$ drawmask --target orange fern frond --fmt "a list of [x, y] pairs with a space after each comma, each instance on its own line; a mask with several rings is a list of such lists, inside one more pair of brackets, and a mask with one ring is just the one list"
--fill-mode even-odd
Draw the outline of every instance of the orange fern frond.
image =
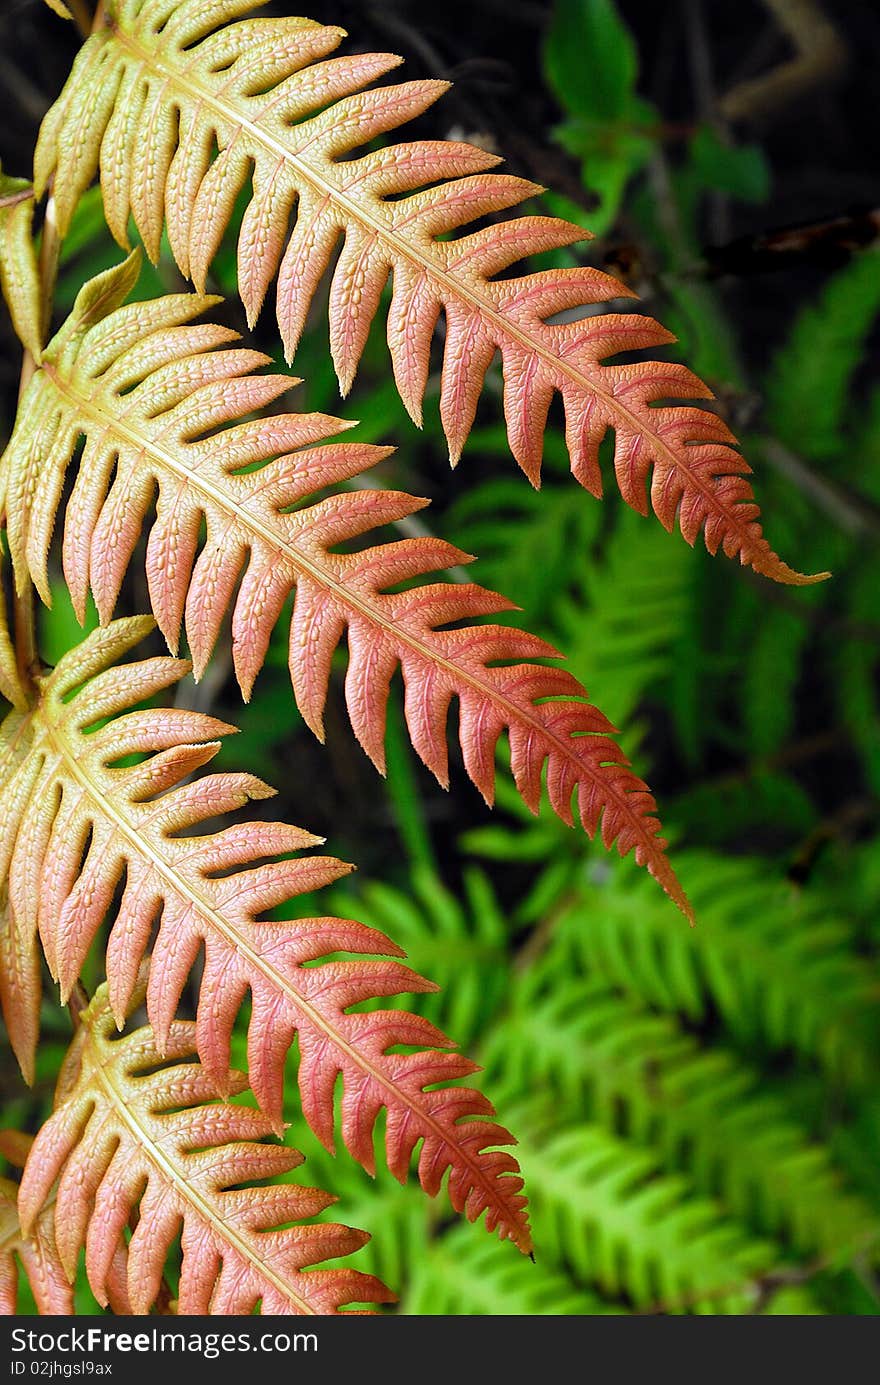
[[474, 220], [515, 206], [541, 190], [525, 180], [489, 171], [499, 160], [479, 149], [457, 142], [417, 141], [356, 153], [362, 146], [425, 111], [448, 86], [434, 80], [370, 87], [401, 62], [394, 54], [364, 54], [331, 59], [345, 31], [300, 19], [241, 19], [260, 0], [107, 0], [107, 26], [84, 45], [61, 97], [43, 123], [35, 164], [38, 193], [52, 178], [62, 232], [84, 190], [99, 170], [108, 224], [123, 246], [132, 214], [150, 255], [157, 257], [164, 224], [178, 265], [201, 288], [243, 188], [252, 185], [238, 246], [239, 290], [252, 323], [277, 272], [277, 312], [288, 360], [296, 348], [315, 291], [343, 240], [330, 289], [330, 346], [343, 393], [350, 386], [389, 275], [394, 286], [386, 329], [399, 395], [419, 423], [432, 339], [442, 313], [445, 335], [440, 411], [453, 462], [458, 459], [473, 423], [485, 373], [497, 352], [502, 359], [506, 421], [512, 452], [534, 484], [538, 484], [548, 407], [557, 391], [563, 400], [572, 471], [583, 487], [600, 495], [599, 445], [606, 432], [614, 432], [616, 480], [627, 503], [644, 515], [650, 501], [662, 525], [736, 558], [778, 582], [812, 582], [785, 564], [764, 539], [745, 461], [725, 423], [713, 411], [678, 402], [710, 398], [712, 392], [683, 365], [654, 361], [615, 363], [616, 354], [665, 345], [671, 334], [647, 316], [596, 311], [571, 321], [571, 310], [596, 308], [632, 294], [616, 280], [589, 267], [507, 275], [522, 258], [585, 239], [581, 228], [546, 216], [516, 217], [464, 232]]
[[[365, 1233], [340, 1225], [313, 1220], [335, 1200], [328, 1194], [290, 1182], [254, 1187], [256, 1180], [277, 1179], [301, 1165], [304, 1157], [292, 1148], [261, 1142], [272, 1131], [269, 1119], [252, 1109], [216, 1101], [211, 1077], [192, 1058], [196, 1050], [195, 1025], [179, 1021], [172, 1024], [160, 1052], [148, 1026], [116, 1039], [106, 987], [101, 988], [85, 1012], [68, 1058], [65, 1089], [55, 1111], [38, 1134], [24, 1170], [18, 1201], [22, 1224], [28, 1234], [51, 1215], [59, 1264], [71, 1280], [83, 1246], [89, 1283], [102, 1306], [111, 1301], [114, 1270], [124, 1247], [130, 1312], [147, 1313], [160, 1292], [166, 1256], [181, 1229], [182, 1256], [177, 1309], [182, 1314], [248, 1314], [259, 1304], [264, 1314], [334, 1314], [349, 1303], [386, 1302], [394, 1296], [374, 1277], [347, 1268], [313, 1269], [315, 1265], [354, 1253], [369, 1239]], [[232, 1071], [225, 1084], [232, 1095], [246, 1091], [248, 1079]], [[124, 1234], [134, 1212], [138, 1223], [127, 1242]], [[51, 1212], [45, 1206], [58, 1179]]]
[[177, 708], [129, 710], [177, 682], [190, 666], [168, 656], [120, 665], [117, 661], [154, 627], [149, 616], [122, 620], [92, 634], [40, 682], [40, 699], [27, 715], [12, 711], [0, 731], [7, 758], [0, 797], [0, 877], [8, 871], [11, 923], [20, 939], [40, 936], [49, 966], [67, 999], [101, 924], [111, 922], [106, 954], [110, 1008], [121, 1026], [156, 926], [146, 1006], [160, 1054], [174, 1049], [174, 1017], [200, 951], [204, 954], [195, 1031], [199, 1054], [216, 1092], [228, 1090], [230, 1040], [236, 1017], [250, 992], [249, 1083], [276, 1130], [282, 1126], [283, 1066], [295, 1037], [302, 1112], [324, 1144], [333, 1149], [336, 1081], [344, 1083], [338, 1122], [347, 1148], [367, 1169], [374, 1169], [373, 1126], [385, 1109], [387, 1165], [403, 1183], [417, 1145], [419, 1177], [428, 1194], [436, 1195], [448, 1169], [451, 1204], [528, 1250], [528, 1224], [517, 1162], [503, 1147], [514, 1143], [485, 1098], [473, 1088], [449, 1085], [478, 1071], [432, 1024], [403, 1010], [351, 1010], [375, 998], [436, 989], [397, 960], [403, 952], [379, 932], [352, 921], [322, 917], [270, 922], [265, 912], [341, 878], [351, 868], [328, 856], [276, 859], [320, 842], [299, 829], [277, 822], [245, 822], [193, 836], [194, 827], [274, 792], [250, 774], [214, 773], [191, 779], [219, 750], [217, 738], [232, 729], [208, 716]]
[[176, 650], [183, 616], [197, 675], [204, 669], [230, 604], [235, 667], [243, 692], [248, 697], [286, 598], [295, 591], [290, 637], [290, 672], [297, 704], [319, 738], [333, 652], [346, 635], [349, 657], [345, 694], [352, 726], [366, 753], [382, 770], [387, 698], [394, 671], [403, 670], [406, 721], [415, 750], [442, 784], [448, 782], [446, 722], [453, 699], [459, 703], [459, 736], [466, 770], [488, 803], [493, 799], [496, 743], [507, 732], [516, 787], [533, 812], [539, 809], [544, 771], [554, 812], [571, 824], [573, 796], [583, 828], [644, 865], [687, 915], [690, 907], [666, 856], [655, 801], [611, 737], [615, 729], [586, 699], [584, 687], [561, 666], [535, 662], [559, 656], [545, 641], [512, 627], [472, 623], [479, 617], [512, 609], [508, 600], [473, 584], [433, 583], [392, 589], [470, 558], [436, 538], [410, 539], [344, 552], [339, 547], [428, 503], [405, 494], [371, 489], [314, 496], [383, 459], [389, 449], [327, 441], [347, 426], [323, 415], [288, 415], [240, 421], [290, 387], [288, 376], [251, 374], [266, 358], [251, 350], [216, 350], [235, 336], [227, 329], [190, 322], [215, 301], [191, 293], [118, 307], [137, 271], [132, 260], [85, 286], [73, 314], [50, 345], [21, 405], [16, 427], [0, 469], [12, 556], [19, 584], [31, 577], [48, 603], [47, 555], [65, 478], [81, 437], [86, 441], [65, 516], [63, 570], [81, 618], [89, 584], [103, 621], [109, 619], [144, 521], [159, 496], [145, 556], [153, 611], [172, 650]]

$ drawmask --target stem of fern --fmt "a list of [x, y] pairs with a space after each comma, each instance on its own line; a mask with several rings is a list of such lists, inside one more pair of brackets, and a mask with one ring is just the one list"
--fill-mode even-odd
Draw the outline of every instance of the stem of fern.
[[77, 981], [72, 990], [68, 1002], [68, 1009], [75, 1031], [80, 1027], [82, 1015], [90, 1003], [90, 998], [86, 989], [81, 981]]
[[88, 37], [92, 27], [92, 17], [84, 0], [67, 0], [67, 6], [79, 32], [83, 38]]
[[20, 684], [25, 693], [30, 694], [34, 688], [34, 676], [38, 669], [36, 644], [33, 593], [33, 586], [29, 581], [23, 594], [15, 593], [13, 599], [13, 633], [17, 670]]

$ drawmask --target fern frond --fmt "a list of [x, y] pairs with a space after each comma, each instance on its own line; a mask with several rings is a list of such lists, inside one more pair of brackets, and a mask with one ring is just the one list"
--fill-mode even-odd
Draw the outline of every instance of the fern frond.
[[582, 1283], [596, 1286], [603, 1294], [628, 1296], [636, 1308], [672, 1313], [691, 1312], [719, 1314], [748, 1312], [756, 1300], [756, 1278], [773, 1266], [777, 1250], [772, 1244], [756, 1240], [737, 1222], [727, 1219], [713, 1200], [696, 1196], [685, 1177], [660, 1173], [657, 1158], [643, 1146], [613, 1136], [593, 1125], [582, 1125], [548, 1135], [541, 1133], [540, 1120], [532, 1137], [523, 1143], [523, 1160], [529, 1178], [539, 1251], [571, 1270]]
[[346, 426], [323, 415], [284, 415], [242, 423], [243, 416], [277, 398], [291, 383], [288, 377], [250, 374], [266, 359], [253, 351], [215, 349], [235, 335], [220, 327], [187, 325], [214, 300], [186, 294], [118, 308], [137, 272], [134, 258], [85, 285], [73, 314], [44, 353], [42, 367], [29, 386], [2, 467], [10, 547], [19, 583], [31, 576], [48, 604], [47, 552], [66, 473], [82, 435], [86, 441], [65, 519], [64, 566], [75, 607], [82, 618], [89, 582], [103, 621], [109, 618], [141, 527], [159, 493], [145, 560], [154, 613], [173, 650], [183, 616], [197, 674], [203, 670], [231, 604], [234, 667], [248, 697], [284, 602], [295, 589], [290, 638], [290, 671], [298, 707], [320, 738], [332, 653], [346, 634], [349, 654], [346, 695], [351, 724], [367, 755], [382, 769], [389, 682], [399, 666], [406, 686], [405, 714], [413, 746], [442, 784], [449, 778], [446, 725], [452, 700], [459, 699], [459, 737], [466, 770], [489, 804], [494, 797], [495, 745], [507, 730], [517, 789], [534, 813], [539, 808], [545, 764], [548, 795], [556, 814], [571, 824], [573, 796], [583, 828], [643, 864], [687, 915], [690, 907], [665, 855], [654, 799], [613, 740], [611, 723], [585, 700], [585, 689], [567, 670], [534, 662], [557, 656], [549, 644], [516, 628], [473, 623], [478, 617], [510, 609], [507, 599], [469, 583], [411, 585], [413, 579], [468, 560], [468, 555], [431, 536], [341, 552], [340, 546], [380, 525], [404, 517], [428, 503], [397, 492], [358, 489], [315, 500], [315, 494], [358, 473], [387, 455], [387, 449], [349, 444], [318, 445]]
[[835, 1077], [859, 1086], [876, 1073], [880, 1014], [877, 1007], [878, 983], [875, 965], [852, 949], [852, 930], [840, 915], [839, 904], [819, 891], [801, 891], [759, 859], [726, 859], [712, 852], [683, 852], [701, 926], [686, 932], [671, 929], [635, 876], [582, 885], [557, 922], [553, 953], [545, 958], [547, 981], [552, 972], [561, 979], [588, 970], [652, 1006], [679, 1012], [698, 1023], [717, 1010], [729, 1034], [745, 1046], [795, 1052], [816, 1061]]
[[769, 423], [781, 441], [807, 459], [827, 460], [838, 456], [846, 443], [843, 422], [850, 385], [864, 353], [866, 339], [880, 311], [880, 252], [873, 247], [856, 255], [829, 280], [818, 300], [802, 310], [771, 364], [766, 389], [766, 407]]
[[528, 1225], [516, 1160], [501, 1147], [513, 1142], [486, 1099], [472, 1088], [448, 1085], [477, 1071], [427, 1019], [400, 1011], [352, 1009], [378, 997], [433, 989], [431, 984], [397, 961], [402, 951], [377, 931], [351, 921], [325, 917], [268, 922], [265, 912], [342, 877], [351, 868], [329, 857], [277, 858], [317, 843], [313, 836], [278, 822], [240, 822], [218, 832], [191, 833], [206, 821], [273, 792], [250, 774], [217, 773], [190, 780], [218, 751], [217, 737], [231, 729], [210, 717], [182, 709], [129, 710], [178, 681], [189, 666], [168, 657], [121, 665], [117, 661], [154, 626], [144, 617], [122, 620], [93, 633], [40, 683], [40, 699], [29, 714], [10, 713], [0, 732], [6, 763], [0, 807], [1, 875], [7, 870], [14, 926], [31, 939], [38, 929], [50, 969], [67, 997], [104, 918], [112, 920], [107, 946], [108, 1003], [122, 1024], [156, 923], [146, 1007], [160, 1053], [173, 1043], [173, 1018], [199, 954], [204, 950], [196, 1028], [200, 1058], [219, 1092], [227, 1082], [231, 1029], [249, 991], [252, 1004], [247, 1047], [251, 1086], [276, 1130], [282, 1125], [283, 1062], [296, 1036], [303, 1115], [326, 1146], [333, 1149], [336, 1084], [341, 1077], [340, 1127], [347, 1149], [370, 1170], [374, 1168], [373, 1126], [385, 1108], [387, 1165], [402, 1182], [417, 1144], [421, 1185], [434, 1196], [449, 1170], [449, 1200], [474, 1221], [485, 1211], [487, 1226], [528, 1249]]
[[534, 1264], [504, 1255], [504, 1248], [496, 1243], [461, 1236], [454, 1230], [433, 1241], [413, 1264], [410, 1286], [400, 1310], [406, 1315], [479, 1315], [502, 1316], [571, 1315], [604, 1315], [624, 1311], [576, 1286], [570, 1278], [541, 1258]]
[[[617, 726], [626, 727], [641, 699], [656, 694], [657, 684], [670, 676], [676, 665], [682, 631], [689, 629], [693, 612], [693, 556], [660, 530], [639, 533], [637, 516], [621, 508], [608, 540], [596, 561], [579, 564], [569, 591], [562, 589], [549, 617], [552, 639], [558, 639], [574, 669], [595, 668], [604, 690], [602, 699]], [[637, 550], [641, 560], [631, 560]]]
[[[250, 1108], [214, 1101], [213, 1078], [193, 1059], [196, 1049], [195, 1025], [175, 1020], [160, 1051], [149, 1026], [114, 1039], [114, 1019], [105, 986], [100, 989], [84, 1014], [68, 1059], [64, 1095], [36, 1138], [22, 1177], [18, 1203], [23, 1227], [29, 1233], [58, 1179], [53, 1218], [60, 1262], [72, 1280], [80, 1250], [85, 1247], [88, 1280], [99, 1304], [108, 1305], [108, 1275], [133, 1213], [138, 1223], [127, 1244], [128, 1290], [133, 1312], [148, 1313], [160, 1289], [166, 1256], [181, 1227], [182, 1259], [178, 1296], [180, 1314], [249, 1314], [259, 1302], [264, 1313], [335, 1314], [346, 1304], [387, 1301], [392, 1295], [377, 1279], [346, 1268], [315, 1270], [311, 1266], [355, 1252], [368, 1237], [345, 1226], [312, 1220], [335, 1200], [321, 1191], [287, 1182], [263, 1186], [263, 1180], [278, 1178], [303, 1163], [297, 1150], [260, 1142], [272, 1132], [269, 1119]], [[226, 1085], [231, 1095], [247, 1090], [247, 1078], [231, 1071]]]
[[[667, 402], [710, 398], [709, 389], [682, 365], [650, 361], [633, 364], [608, 361], [619, 353], [664, 345], [671, 335], [648, 317], [594, 310], [631, 293], [621, 283], [589, 267], [504, 277], [521, 259], [586, 238], [581, 228], [549, 217], [516, 217], [446, 239], [478, 218], [514, 207], [541, 189], [520, 178], [489, 172], [498, 159], [462, 142], [416, 141], [353, 155], [353, 151], [427, 110], [448, 84], [428, 80], [371, 88], [401, 60], [387, 53], [330, 59], [344, 32], [302, 19], [238, 19], [256, 6], [246, 0], [179, 0], [109, 0], [107, 27], [84, 45], [61, 97], [44, 120], [34, 163], [39, 192], [52, 177], [62, 234], [82, 193], [99, 170], [108, 224], [124, 246], [131, 213], [152, 258], [158, 254], [163, 223], [181, 271], [202, 287], [240, 192], [252, 182], [238, 245], [239, 290], [252, 323], [277, 272], [278, 319], [289, 360], [296, 348], [314, 292], [343, 238], [330, 289], [330, 346], [343, 393], [352, 382], [389, 274], [394, 282], [387, 332], [398, 390], [413, 419], [420, 420], [433, 335], [442, 312], [446, 328], [440, 408], [452, 460], [457, 460], [472, 425], [485, 373], [497, 352], [502, 358], [509, 443], [521, 468], [538, 484], [547, 411], [556, 391], [563, 399], [572, 472], [586, 489], [601, 494], [598, 447], [607, 430], [616, 433], [615, 474], [626, 503], [647, 514], [646, 484], [658, 519], [693, 543], [702, 532], [706, 545], [785, 583], [809, 582], [780, 560], [763, 537], [745, 463], [725, 422], [707, 409]], [[593, 311], [559, 323], [553, 317], [582, 307]]]
[[807, 619], [799, 619], [789, 610], [764, 608], [757, 626], [752, 625], [742, 680], [743, 719], [749, 754], [754, 757], [768, 757], [785, 744], [792, 731], [797, 703], [796, 694], [804, 653], [811, 632]]
[[15, 1315], [19, 1310], [19, 1264], [24, 1271], [39, 1313], [51, 1315], [73, 1314], [74, 1310], [72, 1289], [62, 1264], [55, 1241], [51, 1208], [42, 1209], [34, 1219], [27, 1235], [21, 1229], [17, 1207], [18, 1187], [8, 1179], [0, 1177], [0, 1315]]
[[832, 1255], [880, 1240], [880, 1222], [870, 1207], [847, 1189], [825, 1146], [811, 1139], [779, 1099], [761, 1089], [761, 1077], [741, 1057], [719, 1045], [708, 1051], [672, 1017], [652, 1012], [597, 978], [579, 979], [537, 995], [533, 974], [520, 981], [518, 999], [483, 1051], [484, 1064], [502, 1101], [525, 1091], [551, 1090], [564, 1102], [566, 1110], [652, 1146], [666, 1170], [681, 1170], [691, 1178], [697, 1191], [716, 1197], [727, 1213], [770, 1234], [782, 1233], [802, 1252]]

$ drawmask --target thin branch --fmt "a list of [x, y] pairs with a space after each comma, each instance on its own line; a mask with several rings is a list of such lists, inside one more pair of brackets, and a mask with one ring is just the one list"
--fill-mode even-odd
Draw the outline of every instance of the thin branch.
[[82, 37], [87, 38], [92, 30], [92, 16], [85, 0], [65, 0], [68, 9]]
[[74, 985], [68, 1001], [68, 1010], [73, 1024], [74, 1032], [80, 1028], [82, 1015], [90, 1003], [90, 998], [82, 981], [78, 980]]
[[738, 83], [721, 100], [720, 111], [725, 120], [759, 122], [815, 87], [838, 79], [846, 69], [849, 56], [846, 46], [817, 0], [764, 0], [765, 5], [796, 50], [796, 56], [757, 78]]
[[39, 672], [39, 664], [36, 647], [33, 587], [29, 581], [24, 592], [20, 594], [15, 592], [13, 598], [13, 633], [17, 670], [20, 684], [25, 693], [33, 692], [35, 675]]
[[777, 472], [791, 481], [844, 532], [853, 536], [869, 533], [880, 534], [880, 517], [867, 503], [857, 504], [842, 491], [816, 472], [775, 438], [767, 437], [762, 440], [762, 450], [767, 461]]

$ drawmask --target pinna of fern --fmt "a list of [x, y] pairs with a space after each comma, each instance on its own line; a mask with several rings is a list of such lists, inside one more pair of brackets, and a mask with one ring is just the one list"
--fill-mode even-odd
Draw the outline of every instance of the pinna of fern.
[[[56, 1188], [51, 1189], [28, 1222], [27, 1231], [23, 1229], [18, 1206], [20, 1187], [7, 1177], [0, 1180], [0, 1315], [10, 1316], [23, 1311], [22, 1272], [39, 1315], [69, 1315], [75, 1313], [74, 1282], [64, 1265], [55, 1233]], [[133, 1312], [127, 1288], [128, 1270], [127, 1245], [119, 1240], [105, 1270], [105, 1301], [115, 1314], [127, 1315]], [[0, 1155], [16, 1168], [24, 1168], [33, 1146], [35, 1137], [16, 1130], [0, 1130]], [[60, 1099], [64, 1089], [63, 1081], [58, 1083], [55, 1101]]]
[[496, 353], [503, 362], [505, 415], [510, 446], [521, 468], [538, 484], [548, 409], [555, 392], [562, 397], [572, 472], [583, 487], [600, 495], [599, 445], [607, 431], [615, 434], [615, 474], [621, 494], [634, 509], [647, 514], [646, 487], [658, 520], [693, 544], [701, 533], [710, 552], [719, 550], [779, 582], [811, 582], [777, 557], [763, 535], [745, 463], [726, 424], [711, 410], [673, 401], [709, 399], [711, 391], [683, 365], [657, 361], [619, 362], [612, 357], [666, 344], [671, 334], [647, 316], [590, 311], [632, 294], [618, 281], [589, 267], [507, 276], [520, 260], [586, 238], [580, 227], [545, 216], [514, 217], [456, 235], [475, 220], [514, 207], [540, 190], [532, 182], [490, 171], [499, 160], [479, 148], [454, 141], [412, 141], [356, 153], [363, 145], [427, 110], [448, 84], [425, 80], [372, 87], [401, 62], [394, 54], [331, 57], [345, 31], [300, 18], [245, 18], [261, 0], [107, 0], [104, 25], [85, 42], [63, 92], [43, 122], [35, 158], [35, 187], [40, 196], [52, 181], [62, 236], [82, 193], [99, 173], [108, 225], [124, 247], [131, 214], [152, 258], [158, 256], [163, 225], [180, 270], [202, 288], [242, 189], [252, 184], [237, 246], [239, 291], [252, 323], [277, 272], [277, 314], [288, 360], [293, 356], [313, 297], [342, 238], [329, 296], [331, 350], [343, 393], [351, 385], [387, 280], [393, 281], [387, 336], [398, 390], [411, 416], [419, 423], [432, 341], [442, 313], [445, 332], [440, 409], [452, 461], [456, 461], [471, 430], [484, 377]]
[[[251, 1005], [248, 1033], [249, 1082], [272, 1128], [282, 1127], [283, 1067], [295, 1037], [302, 1113], [326, 1148], [333, 1150], [338, 1082], [342, 1081], [338, 1123], [345, 1146], [369, 1171], [375, 1167], [374, 1126], [384, 1109], [387, 1166], [403, 1182], [416, 1146], [421, 1186], [435, 1196], [447, 1175], [452, 1206], [529, 1250], [530, 1240], [522, 1186], [508, 1131], [495, 1121], [491, 1103], [473, 1088], [453, 1085], [477, 1070], [433, 1024], [407, 1011], [351, 1008], [383, 996], [433, 989], [431, 984], [398, 961], [403, 952], [380, 933], [354, 921], [328, 917], [268, 921], [266, 911], [338, 879], [351, 868], [329, 857], [287, 855], [317, 844], [317, 838], [282, 823], [246, 821], [195, 836], [191, 829], [273, 792], [249, 774], [216, 773], [190, 778], [213, 758], [228, 727], [208, 716], [177, 708], [131, 709], [177, 682], [190, 666], [167, 656], [120, 665], [119, 659], [154, 627], [150, 617], [122, 619], [91, 635], [39, 683], [39, 698], [26, 712], [11, 711], [0, 729], [0, 875], [8, 872], [9, 918], [6, 945], [25, 976], [39, 935], [50, 970], [68, 998], [98, 931], [109, 921], [106, 957], [109, 1008], [121, 1026], [137, 991], [138, 973], [157, 923], [145, 1003], [159, 1053], [173, 1049], [175, 1014], [199, 954], [204, 953], [194, 1034], [203, 1068], [217, 1092], [227, 1091], [231, 1030], [249, 992]], [[26, 991], [6, 987], [2, 994], [7, 1028], [26, 1075], [32, 1075], [40, 996], [38, 985]]]
[[[176, 1308], [180, 1314], [239, 1314], [252, 1312], [258, 1303], [266, 1314], [333, 1314], [351, 1303], [384, 1302], [393, 1297], [377, 1279], [346, 1267], [311, 1268], [356, 1252], [369, 1237], [346, 1226], [313, 1220], [335, 1200], [319, 1190], [291, 1182], [264, 1183], [289, 1173], [304, 1161], [296, 1149], [264, 1142], [272, 1123], [254, 1109], [217, 1100], [213, 1077], [196, 1061], [195, 1025], [175, 1020], [160, 1051], [149, 1026], [114, 1038], [114, 1019], [106, 987], [101, 987], [83, 1014], [60, 1078], [55, 1110], [37, 1136], [26, 1163], [17, 1199], [23, 1236], [31, 1237], [40, 1225], [56, 1247], [52, 1282], [72, 1283], [82, 1247], [89, 1283], [98, 1301], [133, 1313], [147, 1313], [162, 1289], [166, 1257], [180, 1230], [182, 1253]], [[248, 1079], [230, 1071], [226, 1085], [231, 1096], [245, 1091]], [[138, 1222], [128, 1239], [125, 1233], [134, 1213]]]
[[7, 1316], [15, 1314], [18, 1303], [19, 1281], [19, 1266], [23, 1269], [39, 1313], [48, 1315], [71, 1314], [74, 1310], [72, 1289], [60, 1260], [55, 1240], [51, 1206], [44, 1206], [34, 1218], [27, 1235], [22, 1231], [17, 1208], [18, 1187], [8, 1178], [0, 1178], [0, 1314]]
[[137, 275], [137, 254], [84, 286], [70, 317], [47, 347], [25, 395], [0, 471], [10, 550], [19, 589], [32, 578], [45, 602], [51, 601], [46, 561], [65, 479], [82, 436], [85, 444], [64, 518], [63, 563], [75, 607], [81, 618], [90, 586], [103, 622], [109, 620], [143, 524], [159, 494], [145, 556], [153, 612], [172, 650], [176, 650], [183, 620], [197, 675], [203, 671], [231, 604], [234, 664], [243, 693], [248, 697], [286, 598], [295, 590], [290, 632], [290, 672], [297, 703], [306, 722], [319, 737], [333, 651], [347, 636], [346, 702], [355, 735], [378, 768], [383, 769], [386, 703], [393, 673], [402, 669], [408, 732], [421, 759], [444, 785], [448, 777], [446, 724], [453, 699], [459, 700], [459, 738], [466, 771], [490, 804], [494, 795], [495, 747], [505, 729], [510, 737], [512, 774], [523, 800], [537, 813], [545, 765], [548, 796], [557, 815], [571, 824], [573, 796], [583, 828], [645, 866], [688, 917], [691, 909], [666, 856], [654, 799], [611, 738], [613, 729], [570, 672], [542, 661], [559, 657], [548, 643], [513, 627], [476, 623], [477, 618], [511, 609], [507, 599], [468, 582], [413, 585], [413, 579], [471, 559], [433, 536], [407, 539], [340, 553], [339, 546], [428, 503], [401, 493], [370, 489], [318, 495], [382, 460], [388, 449], [331, 441], [347, 425], [323, 415], [285, 415], [241, 421], [290, 387], [289, 376], [252, 374], [267, 358], [248, 349], [219, 350], [236, 336], [226, 328], [191, 322], [216, 300], [189, 293], [121, 306]]

